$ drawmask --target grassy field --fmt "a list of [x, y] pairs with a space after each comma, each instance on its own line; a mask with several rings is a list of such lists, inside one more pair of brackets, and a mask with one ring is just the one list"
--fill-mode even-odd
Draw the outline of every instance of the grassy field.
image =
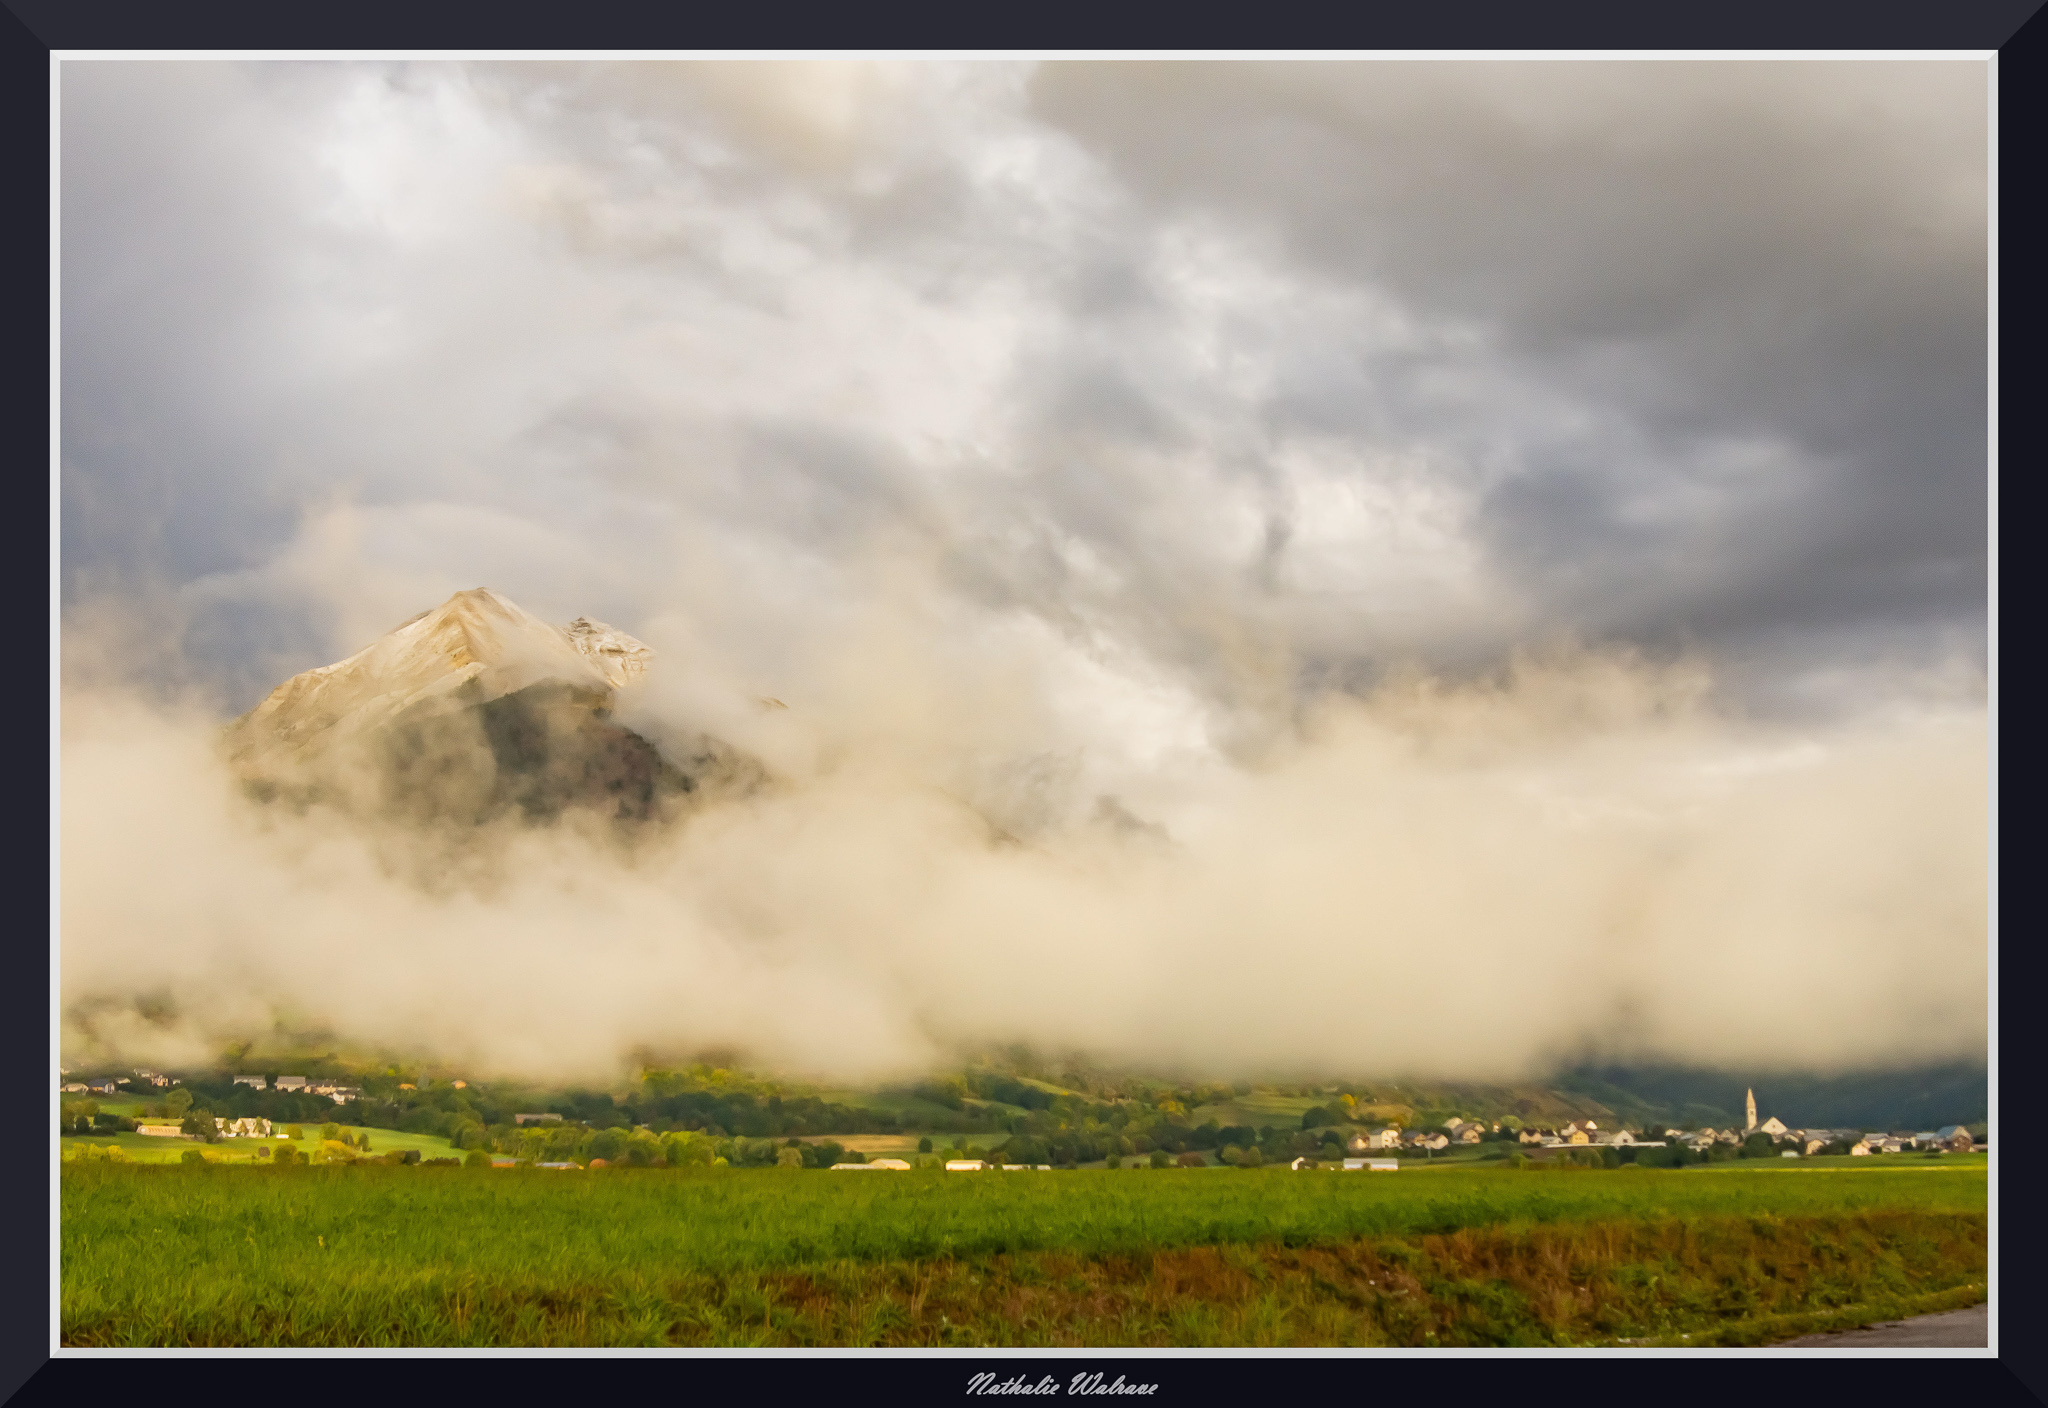
[[1415, 1178], [1263, 1171], [862, 1175], [754, 1170], [560, 1172], [456, 1169], [65, 1166], [62, 1182], [62, 1325], [66, 1344], [1560, 1344], [1691, 1337], [1694, 1343], [1763, 1338], [1983, 1296], [1986, 1174], [1959, 1162], [1916, 1169], [1549, 1172], [1441, 1168]]
[[[178, 1163], [187, 1149], [201, 1149], [208, 1161], [246, 1164], [267, 1163], [271, 1155], [257, 1155], [257, 1148], [291, 1147], [305, 1153], [319, 1146], [319, 1124], [300, 1125], [305, 1137], [295, 1142], [281, 1137], [224, 1139], [205, 1146], [193, 1139], [148, 1136], [129, 1133], [63, 1137], [59, 1146], [66, 1161], [77, 1158], [83, 1146], [118, 1147], [134, 1161], [144, 1163]], [[460, 1157], [463, 1153], [439, 1136], [342, 1126], [350, 1135], [369, 1134], [369, 1156], [405, 1149], [419, 1150], [422, 1159]]]
[[1221, 1126], [1246, 1125], [1255, 1128], [1270, 1125], [1281, 1130], [1299, 1128], [1303, 1116], [1310, 1108], [1337, 1103], [1329, 1096], [1321, 1099], [1274, 1095], [1261, 1091], [1228, 1101], [1198, 1106], [1189, 1113], [1190, 1121], [1196, 1125], [1214, 1117]]

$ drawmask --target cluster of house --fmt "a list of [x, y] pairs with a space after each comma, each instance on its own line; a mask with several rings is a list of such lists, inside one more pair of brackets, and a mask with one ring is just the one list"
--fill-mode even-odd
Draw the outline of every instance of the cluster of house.
[[[274, 1136], [271, 1122], [267, 1119], [244, 1117], [231, 1120], [216, 1116], [214, 1122], [218, 1138], [246, 1137], [269, 1138]], [[136, 1134], [160, 1137], [184, 1137], [181, 1123], [137, 1123]]]
[[[136, 1068], [133, 1077], [104, 1078], [88, 1082], [62, 1082], [59, 1091], [66, 1094], [117, 1094], [121, 1086], [139, 1083], [161, 1088], [174, 1084], [173, 1078], [163, 1073], [144, 1068]], [[303, 1092], [327, 1096], [338, 1104], [360, 1099], [362, 1093], [359, 1087], [327, 1081], [315, 1081], [303, 1076], [283, 1075], [268, 1087], [281, 1091]], [[261, 1090], [266, 1088], [266, 1078], [260, 1075], [237, 1075], [233, 1082]], [[60, 1076], [70, 1074], [60, 1070]]]
[[[1596, 1121], [1589, 1119], [1582, 1122], [1571, 1122], [1559, 1129], [1524, 1129], [1517, 1134], [1518, 1142], [1546, 1147], [1594, 1146], [1610, 1147], [1617, 1146], [1662, 1147], [1669, 1141], [1635, 1136], [1625, 1129], [1601, 1131]], [[1729, 1142], [1740, 1142], [1731, 1134]], [[1712, 1130], [1702, 1132], [1711, 1137]]]
[[1441, 1131], [1410, 1130], [1405, 1132], [1398, 1126], [1391, 1125], [1354, 1136], [1346, 1146], [1351, 1153], [1360, 1154], [1373, 1150], [1397, 1150], [1404, 1147], [1413, 1149], [1438, 1150], [1453, 1144], [1478, 1144], [1488, 1131], [1498, 1132], [1500, 1126], [1453, 1117]]
[[[60, 1092], [68, 1094], [77, 1093], [116, 1094], [121, 1086], [134, 1084], [138, 1082], [161, 1088], [172, 1084], [172, 1078], [162, 1073], [144, 1068], [135, 1068], [133, 1077], [104, 1078], [89, 1082], [60, 1082]], [[60, 1077], [70, 1073], [66, 1070], [60, 1070]]]
[[[327, 1096], [338, 1104], [361, 1099], [361, 1088], [328, 1081], [309, 1080], [306, 1076], [280, 1075], [268, 1087], [280, 1091], [300, 1092]], [[233, 1082], [261, 1090], [266, 1088], [266, 1078], [260, 1075], [236, 1075]]]
[[[1849, 1151], [1852, 1155], [1901, 1152], [1906, 1149], [1946, 1149], [1958, 1152], [1981, 1151], [1988, 1148], [1988, 1142], [1977, 1141], [1965, 1126], [1948, 1125], [1937, 1130], [1912, 1133], [1861, 1133]], [[1847, 1130], [1842, 1137], [1857, 1132]]]

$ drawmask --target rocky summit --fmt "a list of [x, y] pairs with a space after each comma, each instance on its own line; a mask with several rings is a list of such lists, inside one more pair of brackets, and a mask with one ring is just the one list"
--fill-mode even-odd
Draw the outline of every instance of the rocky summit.
[[626, 824], [660, 819], [708, 783], [739, 781], [759, 769], [707, 738], [680, 762], [611, 717], [620, 692], [633, 689], [652, 667], [653, 651], [624, 632], [585, 616], [558, 628], [490, 589], [460, 591], [440, 606], [420, 614], [347, 659], [294, 676], [227, 729], [225, 746], [253, 795], [305, 805], [329, 804], [390, 819], [478, 824], [512, 813], [542, 823], [578, 807]]

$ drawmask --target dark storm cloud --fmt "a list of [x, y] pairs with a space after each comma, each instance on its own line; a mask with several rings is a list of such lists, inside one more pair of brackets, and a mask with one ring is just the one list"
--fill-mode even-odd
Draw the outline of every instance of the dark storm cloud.
[[[1288, 255], [1344, 281], [1384, 287], [1424, 318], [1466, 321], [1480, 329], [1485, 352], [1603, 422], [1562, 430], [1494, 424], [1516, 440], [1515, 465], [1487, 492], [1476, 524], [1495, 562], [1559, 624], [1647, 639], [1686, 631], [1734, 646], [1773, 634], [1824, 654], [1838, 632], [1894, 631], [1908, 650], [1931, 643], [1925, 627], [1982, 622], [1985, 554], [1985, 83], [1981, 64], [1047, 65], [1033, 79], [1035, 111], [1076, 135], [1159, 210], [1213, 210], [1270, 231]], [[1412, 400], [1382, 408], [1412, 428], [1442, 412]]]

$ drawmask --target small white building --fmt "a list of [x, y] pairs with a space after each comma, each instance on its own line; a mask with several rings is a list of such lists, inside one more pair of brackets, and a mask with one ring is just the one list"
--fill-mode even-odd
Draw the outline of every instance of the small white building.
[[275, 1080], [274, 1089], [281, 1091], [296, 1091], [305, 1089], [308, 1084], [307, 1077], [293, 1075], [281, 1075]]
[[247, 1085], [259, 1090], [266, 1089], [266, 1078], [261, 1075], [238, 1075], [233, 1078], [235, 1084], [242, 1085]]
[[86, 1084], [79, 1082], [73, 1082], [60, 1085], [60, 1093], [87, 1093], [89, 1088]]
[[947, 1171], [981, 1171], [987, 1167], [986, 1161], [978, 1159], [955, 1159], [946, 1161], [945, 1167]]
[[182, 1127], [177, 1124], [138, 1124], [135, 1132], [140, 1135], [156, 1137], [183, 1137]]

